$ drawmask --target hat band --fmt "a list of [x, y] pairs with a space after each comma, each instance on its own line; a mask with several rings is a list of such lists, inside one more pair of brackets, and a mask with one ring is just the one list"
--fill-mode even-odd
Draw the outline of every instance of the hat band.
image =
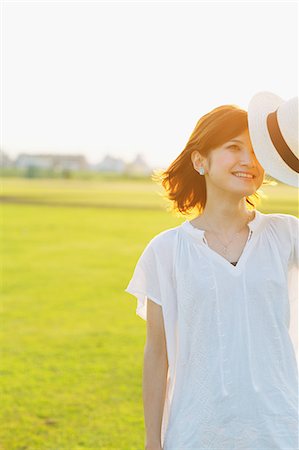
[[274, 146], [281, 157], [291, 169], [298, 173], [299, 171], [299, 161], [298, 159], [291, 150], [284, 139], [278, 124], [277, 115], [277, 110], [267, 115], [267, 126], [270, 137]]

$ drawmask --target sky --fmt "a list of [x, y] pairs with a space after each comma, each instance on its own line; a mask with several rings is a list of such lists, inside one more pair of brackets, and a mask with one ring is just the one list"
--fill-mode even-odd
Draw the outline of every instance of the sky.
[[1, 1], [1, 147], [12, 159], [22, 152], [41, 153], [84, 154], [90, 163], [97, 164], [107, 154], [130, 162], [140, 153], [151, 167], [167, 167], [183, 150], [199, 118], [214, 108], [223, 104], [234, 104], [246, 109], [251, 97], [261, 91], [270, 91], [286, 100], [298, 95], [298, 2], [244, 2], [197, 2], [160, 2], [43, 1]]

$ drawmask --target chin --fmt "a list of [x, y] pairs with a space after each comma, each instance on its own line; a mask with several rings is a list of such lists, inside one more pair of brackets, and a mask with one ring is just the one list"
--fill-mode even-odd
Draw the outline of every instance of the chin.
[[238, 194], [240, 194], [240, 196], [248, 196], [252, 195], [256, 192], [257, 188], [255, 186], [253, 187], [249, 187], [246, 189], [238, 189], [234, 186], [230, 191], [233, 193]]

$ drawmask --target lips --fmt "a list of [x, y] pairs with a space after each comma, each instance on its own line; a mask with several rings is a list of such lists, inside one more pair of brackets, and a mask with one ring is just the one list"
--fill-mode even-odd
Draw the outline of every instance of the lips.
[[[255, 177], [255, 175], [251, 173], [243, 172], [233, 172], [235, 173], [231, 173], [235, 176], [239, 178], [246, 179], [254, 179]], [[237, 175], [237, 173], [243, 174], [245, 175]]]
[[253, 178], [238, 176], [235, 175], [233, 176], [239, 180], [247, 182], [252, 182], [253, 180]]

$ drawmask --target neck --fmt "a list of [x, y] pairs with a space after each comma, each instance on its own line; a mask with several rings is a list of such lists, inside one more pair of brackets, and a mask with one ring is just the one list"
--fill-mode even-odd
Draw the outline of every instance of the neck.
[[248, 221], [252, 220], [253, 214], [247, 208], [243, 198], [240, 202], [236, 203], [231, 202], [226, 204], [222, 204], [212, 205], [211, 203], [207, 202], [203, 212], [193, 221], [198, 225], [208, 231], [212, 231], [227, 236], [239, 231], [246, 223]]

